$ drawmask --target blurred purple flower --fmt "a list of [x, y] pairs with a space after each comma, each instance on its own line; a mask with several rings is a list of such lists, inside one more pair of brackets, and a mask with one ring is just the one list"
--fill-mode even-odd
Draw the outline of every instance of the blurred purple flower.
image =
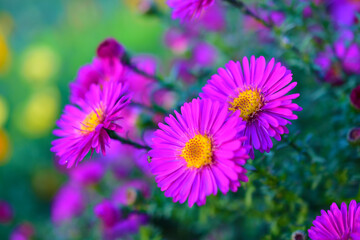
[[353, 43], [347, 48], [343, 55], [339, 55], [339, 56], [342, 60], [344, 71], [350, 74], [360, 74], [360, 47], [357, 43]]
[[130, 234], [134, 234], [138, 232], [140, 227], [143, 225], [147, 224], [148, 220], [148, 216], [144, 214], [134, 212], [129, 214], [126, 218], [122, 219], [118, 222], [111, 228], [104, 229], [104, 239], [109, 240], [113, 240], [118, 239]]
[[113, 38], [107, 38], [109, 39], [105, 39], [102, 43], [101, 42], [97, 49], [97, 56], [102, 59], [107, 60], [109, 60], [120, 59], [123, 55], [125, 51], [123, 46], [119, 44], [119, 42]]
[[71, 169], [70, 174], [70, 178], [74, 181], [80, 183], [84, 185], [91, 185], [96, 184], [101, 180], [105, 173], [105, 169], [103, 165], [99, 162], [92, 161], [82, 164], [76, 168]]
[[29, 223], [23, 223], [21, 224], [15, 228], [15, 229], [11, 234], [9, 239], [12, 240], [28, 240], [32, 239], [33, 236], [35, 232], [33, 226]]
[[306, 18], [310, 18], [312, 16], [313, 12], [310, 6], [306, 6], [303, 10], [303, 17]]
[[62, 186], [56, 195], [53, 202], [52, 207], [51, 213], [52, 221], [56, 224], [60, 224], [70, 220], [74, 217], [81, 215], [85, 209], [86, 201], [85, 194], [80, 186], [73, 184], [67, 184]]
[[350, 239], [352, 233], [354, 233], [358, 230], [359, 224], [360, 215], [359, 204], [354, 200], [352, 200], [349, 205], [349, 209], [345, 203], [341, 203], [341, 209], [334, 203], [330, 206], [330, 210], [327, 211], [321, 210], [321, 216], [317, 216], [313, 222], [313, 226], [308, 230], [309, 236], [312, 240], [346, 240]]
[[334, 47], [335, 51], [337, 57], [341, 60], [344, 71], [350, 74], [360, 74], [360, 47], [357, 43], [353, 43], [354, 37], [354, 33], [351, 31], [346, 29], [341, 31], [339, 39], [334, 43]]
[[[151, 94], [156, 82], [153, 78], [147, 77], [130, 70], [126, 73], [125, 80], [129, 87], [129, 91], [132, 95], [132, 101], [134, 102], [143, 104], [149, 106], [151, 105]], [[157, 67], [156, 59], [151, 56], [144, 55], [140, 56], [132, 57], [132, 63], [139, 69], [151, 76], [156, 73]]]
[[4, 201], [0, 201], [0, 224], [8, 223], [12, 221], [13, 217], [13, 212], [11, 207], [8, 203]]
[[216, 48], [212, 45], [205, 42], [200, 42], [198, 43], [197, 43], [193, 50], [193, 58], [194, 62], [202, 67], [209, 67], [213, 65], [218, 57], [218, 53]]
[[167, 3], [169, 7], [173, 9], [172, 16], [173, 19], [179, 18], [182, 20], [180, 21], [190, 20], [194, 18], [198, 18], [202, 13], [202, 12], [213, 4], [214, 4], [215, 0], [167, 0]]
[[333, 53], [330, 47], [328, 47], [322, 52], [318, 53], [318, 56], [314, 59], [314, 63], [319, 67], [324, 74], [324, 81], [325, 81], [335, 86], [343, 84], [342, 73], [342, 67], [337, 63], [332, 63]]
[[190, 42], [190, 39], [188, 35], [184, 32], [179, 29], [173, 27], [173, 28], [168, 29], [165, 34], [164, 39], [165, 45], [171, 49], [174, 53], [178, 54], [182, 54], [188, 50]]
[[267, 18], [268, 20], [269, 21], [276, 25], [277, 26], [281, 26], [284, 21], [285, 21], [286, 17], [286, 16], [283, 12], [279, 11], [271, 11]]
[[360, 110], [360, 85], [356, 87], [351, 91], [350, 97], [350, 101], [352, 105], [355, 109]]
[[149, 184], [145, 181], [141, 180], [134, 180], [124, 184], [115, 190], [112, 196], [112, 200], [117, 204], [126, 205], [131, 205], [135, 203], [137, 199], [139, 194], [144, 198], [149, 198], [150, 196], [150, 188]]
[[225, 9], [221, 5], [216, 2], [214, 4], [208, 8], [204, 12], [196, 21], [200, 26], [202, 28], [204, 28], [209, 31], [219, 32], [224, 30], [226, 27], [226, 14]]
[[359, 1], [349, 0], [324, 0], [329, 3], [328, 4], [328, 9], [330, 13], [332, 20], [335, 24], [335, 26], [340, 27], [349, 27], [355, 24], [356, 22], [356, 14], [359, 12], [360, 8], [360, 3]]
[[[266, 43], [274, 41], [271, 33], [270, 30], [259, 21], [250, 16], [244, 16], [243, 22], [243, 26], [246, 31], [251, 32], [256, 32], [258, 35], [259, 42]], [[276, 26], [281, 26], [284, 21], [285, 21], [286, 17], [286, 16], [283, 12], [277, 11], [266, 11], [262, 9], [258, 9], [258, 11], [256, 11], [262, 19], [263, 18], [266, 22], [270, 22], [272, 23]]]
[[70, 90], [71, 92], [70, 97], [70, 101], [74, 103], [75, 102], [80, 98], [80, 99], [84, 99], [87, 92], [92, 84], [98, 85], [102, 80], [102, 76], [101, 69], [98, 68], [99, 66], [95, 64], [88, 64], [83, 66], [79, 69], [75, 82], [70, 83]]
[[96, 216], [101, 219], [105, 228], [110, 228], [114, 226], [120, 219], [121, 216], [120, 211], [113, 203], [108, 200], [105, 199], [100, 203], [95, 206], [94, 211]]
[[110, 80], [117, 81], [123, 81], [124, 76], [126, 68], [121, 62], [121, 58], [124, 53], [124, 48], [114, 39], [110, 38], [103, 41], [99, 46], [97, 50], [98, 57], [94, 58], [93, 62], [82, 67], [80, 69], [76, 78], [74, 82], [70, 83], [70, 99], [72, 103], [76, 103], [80, 99], [84, 99], [86, 94], [89, 90], [92, 84], [98, 85]]
[[106, 130], [112, 130], [117, 132], [121, 130], [121, 126], [118, 124], [118, 120], [122, 118], [123, 114], [122, 110], [130, 101], [125, 88], [121, 83], [112, 81], [106, 82], [101, 86], [92, 85], [84, 100], [80, 100], [76, 103], [80, 108], [70, 105], [66, 106], [63, 114], [57, 124], [60, 129], [56, 129], [53, 133], [60, 138], [53, 141], [51, 151], [56, 153], [57, 156], [60, 157], [59, 164], [66, 164], [69, 168], [79, 163], [89, 152], [93, 153], [94, 149], [98, 154], [101, 150], [104, 156], [106, 148], [109, 144], [110, 138]]

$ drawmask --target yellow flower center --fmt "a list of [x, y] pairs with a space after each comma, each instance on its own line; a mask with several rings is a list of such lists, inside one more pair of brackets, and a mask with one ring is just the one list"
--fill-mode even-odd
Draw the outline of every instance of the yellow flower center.
[[90, 114], [88, 114], [81, 124], [81, 130], [83, 133], [87, 133], [95, 130], [96, 127], [102, 122], [103, 118], [103, 111], [101, 108], [97, 108], [94, 112], [93, 110]]
[[263, 105], [263, 98], [261, 94], [256, 90], [252, 90], [250, 89], [239, 93], [238, 97], [233, 99], [233, 100], [230, 104], [229, 110], [234, 112], [238, 110], [242, 110], [240, 115], [244, 121], [246, 121], [251, 120], [254, 115], [260, 110]]
[[208, 136], [199, 134], [197, 134], [191, 139], [187, 142], [185, 146], [182, 150], [182, 152], [180, 156], [184, 158], [187, 163], [187, 167], [191, 167], [200, 168], [206, 165], [211, 164], [212, 160], [212, 145], [211, 140]]

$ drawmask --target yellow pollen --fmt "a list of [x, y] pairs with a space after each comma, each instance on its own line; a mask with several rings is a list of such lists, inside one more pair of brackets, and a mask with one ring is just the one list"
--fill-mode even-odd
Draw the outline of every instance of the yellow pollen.
[[211, 140], [208, 136], [199, 134], [197, 134], [191, 139], [187, 142], [185, 146], [182, 150], [182, 152], [180, 156], [184, 158], [187, 163], [187, 167], [191, 167], [200, 168], [206, 165], [211, 164], [212, 160], [212, 145]]
[[261, 94], [256, 90], [252, 90], [250, 89], [239, 93], [238, 97], [233, 99], [233, 100], [230, 104], [229, 110], [234, 112], [237, 110], [241, 110], [241, 114], [240, 115], [244, 121], [246, 121], [251, 120], [254, 115], [260, 110], [263, 105], [263, 98]]
[[93, 111], [89, 114], [88, 114], [81, 124], [81, 131], [84, 133], [90, 132], [95, 130], [96, 127], [102, 122], [103, 118], [103, 110], [100, 108], [99, 108], [94, 111]]

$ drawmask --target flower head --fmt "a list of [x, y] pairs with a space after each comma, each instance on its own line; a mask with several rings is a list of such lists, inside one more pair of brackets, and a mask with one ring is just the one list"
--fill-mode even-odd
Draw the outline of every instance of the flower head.
[[184, 203], [188, 198], [188, 204], [191, 208], [195, 202], [199, 205], [205, 204], [207, 196], [211, 194], [217, 195], [218, 187], [222, 193], [226, 194], [229, 190], [236, 191], [240, 184], [239, 180], [244, 182], [248, 180], [245, 175], [246, 171], [242, 166], [245, 164], [247, 159], [246, 150], [242, 145], [245, 138], [237, 138], [237, 132], [245, 129], [245, 125], [237, 115], [230, 117], [225, 105], [209, 100], [194, 99], [191, 103], [185, 103], [181, 108], [181, 113], [175, 112], [175, 117], [171, 115], [165, 118], [167, 125], [160, 123], [159, 125], [160, 129], [155, 132], [152, 145], [152, 149], [149, 153], [151, 160], [150, 166], [153, 174], [156, 175], [155, 179], [158, 185], [165, 194], [166, 197], [172, 197], [174, 202]]
[[[248, 58], [244, 57], [242, 63], [230, 61], [224, 69], [219, 69], [218, 74], [213, 76], [203, 88], [203, 93], [199, 94], [201, 98], [219, 101], [227, 106], [228, 111], [231, 113], [239, 112], [240, 116], [246, 123], [246, 128], [240, 135], [248, 136], [245, 145], [250, 145], [262, 152], [271, 150], [273, 144], [270, 137], [274, 137], [277, 140], [281, 140], [281, 135], [288, 132], [286, 125], [292, 123], [288, 120], [297, 119], [297, 116], [293, 114], [293, 111], [300, 111], [301, 107], [291, 101], [299, 96], [299, 94], [285, 95], [295, 87], [297, 83], [292, 81], [292, 73], [279, 63], [275, 64], [275, 60], [273, 58], [267, 65], [263, 56], [256, 59], [252, 56], [249, 64]], [[250, 152], [251, 157], [254, 157], [253, 148]]]
[[359, 222], [360, 213], [359, 204], [354, 200], [352, 200], [349, 205], [349, 209], [345, 203], [341, 203], [341, 209], [334, 203], [330, 206], [330, 210], [327, 211], [321, 210], [321, 216], [317, 216], [313, 222], [313, 226], [308, 230], [309, 236], [312, 240], [348, 240], [355, 233], [357, 233]]
[[97, 56], [102, 59], [111, 59], [113, 58], [118, 59], [122, 57], [125, 51], [122, 45], [120, 45], [118, 41], [113, 38], [107, 38], [109, 39], [105, 39], [102, 43], [101, 42], [97, 49]]
[[82, 160], [90, 150], [92, 152], [95, 150], [98, 154], [101, 150], [105, 156], [105, 147], [109, 145], [110, 138], [106, 130], [120, 131], [121, 128], [118, 122], [122, 117], [122, 110], [129, 102], [129, 97], [125, 94], [125, 90], [122, 84], [112, 81], [103, 84], [102, 86], [92, 85], [84, 100], [79, 100], [77, 104], [79, 108], [72, 105], [66, 106], [63, 114], [57, 124], [60, 129], [54, 130], [54, 134], [60, 138], [52, 142], [53, 147], [51, 149], [60, 159], [60, 164], [65, 164], [70, 167]]
[[214, 4], [215, 0], [168, 0], [167, 3], [169, 7], [173, 9], [172, 18], [174, 19], [179, 18], [183, 21], [186, 20], [190, 20], [193, 18], [198, 18], [204, 10], [213, 4]]

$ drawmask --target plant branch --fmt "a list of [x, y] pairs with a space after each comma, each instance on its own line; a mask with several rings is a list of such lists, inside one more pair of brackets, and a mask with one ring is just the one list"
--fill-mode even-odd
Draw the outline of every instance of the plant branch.
[[141, 144], [136, 142], [129, 139], [128, 139], [121, 137], [114, 132], [115, 131], [107, 130], [107, 132], [112, 139], [117, 140], [124, 144], [130, 145], [138, 149], [152, 150], [150, 146]]
[[299, 153], [304, 155], [305, 156], [310, 160], [312, 160], [312, 157], [310, 153], [306, 151], [302, 150], [302, 148], [297, 145], [294, 141], [295, 140], [287, 139], [289, 138], [284, 138], [284, 141], [291, 147]]
[[[268, 29], [273, 31], [276, 27], [276, 26], [273, 22], [269, 22], [264, 19], [251, 10], [247, 5], [240, 0], [224, 0], [224, 1], [229, 3], [240, 10], [242, 12], [246, 15], [253, 17], [255, 19], [264, 25]], [[293, 45], [286, 42], [286, 46], [297, 55], [302, 57], [302, 59], [304, 59], [304, 55], [302, 53], [300, 49]], [[311, 64], [308, 66], [310, 67], [310, 71], [320, 78], [323, 78], [317, 69]], [[282, 43], [282, 41], [280, 38], [279, 42]]]
[[159, 76], [154, 74], [150, 74], [140, 69], [135, 65], [131, 62], [131, 58], [126, 52], [123, 57], [120, 60], [122, 63], [128, 67], [134, 72], [143, 76], [147, 78], [153, 79], [160, 83], [162, 87], [172, 90], [177, 91], [177, 89], [175, 85], [170, 83], [166, 83], [164, 79], [163, 78]]
[[268, 22], [266, 21], [251, 10], [246, 4], [239, 0], [224, 0], [224, 1], [229, 3], [236, 7], [244, 13], [244, 14], [252, 17], [263, 24], [264, 26], [268, 28], [272, 28], [274, 27], [273, 23]]

